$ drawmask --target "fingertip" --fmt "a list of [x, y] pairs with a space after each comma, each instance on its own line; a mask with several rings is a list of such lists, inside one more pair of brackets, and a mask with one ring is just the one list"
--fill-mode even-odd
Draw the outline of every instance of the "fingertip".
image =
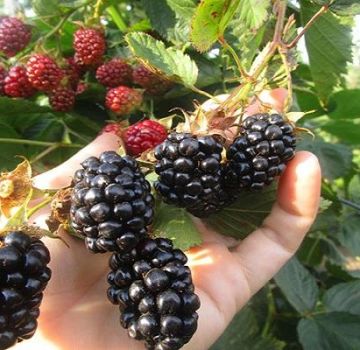
[[296, 153], [295, 157], [288, 165], [279, 182], [278, 195], [278, 203], [287, 212], [295, 215], [313, 217], [316, 215], [320, 199], [321, 185], [321, 170], [318, 158], [310, 152], [305, 151], [301, 151]]
[[120, 146], [119, 137], [111, 133], [104, 133], [96, 137], [93, 141], [70, 158], [60, 165], [52, 169], [33, 178], [33, 184], [36, 188], [43, 189], [55, 189], [65, 187], [70, 185], [73, 174], [76, 169], [79, 168], [82, 161], [91, 156], [99, 156], [103, 152], [109, 150], [116, 150]]

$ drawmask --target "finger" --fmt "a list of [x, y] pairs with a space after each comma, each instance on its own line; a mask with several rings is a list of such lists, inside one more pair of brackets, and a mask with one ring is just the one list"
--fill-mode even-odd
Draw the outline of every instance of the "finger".
[[299, 246], [314, 220], [317, 214], [320, 196], [321, 178], [321, 172], [318, 160], [313, 154], [306, 152], [299, 152], [289, 164], [279, 183], [277, 200], [270, 214], [265, 220], [262, 226], [250, 235], [236, 247], [233, 253], [240, 264], [247, 278], [250, 290], [254, 293], [276, 274], [281, 267], [289, 260]]
[[79, 168], [81, 162], [90, 156], [97, 156], [101, 153], [108, 150], [116, 150], [119, 146], [119, 138], [115, 135], [110, 133], [106, 133], [99, 136], [93, 141], [69, 159], [57, 167], [33, 178], [33, 182], [34, 186], [40, 189], [55, 189], [65, 187], [70, 185], [74, 171]]
[[245, 115], [252, 115], [260, 112], [262, 105], [269, 105], [275, 110], [280, 113], [283, 112], [288, 94], [287, 90], [283, 88], [279, 88], [271, 90], [264, 90], [258, 95], [256, 100], [245, 109]]

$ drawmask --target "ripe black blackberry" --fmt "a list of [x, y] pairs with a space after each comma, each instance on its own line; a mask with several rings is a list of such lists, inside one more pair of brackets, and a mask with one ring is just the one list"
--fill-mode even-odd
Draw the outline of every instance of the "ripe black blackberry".
[[49, 252], [43, 242], [36, 238], [32, 238], [20, 231], [14, 231], [9, 233], [3, 238], [0, 239], [0, 350], [6, 349], [23, 340], [31, 338], [35, 333], [37, 326], [37, 319], [40, 312], [39, 308], [42, 300], [44, 290], [51, 276], [51, 271], [47, 266], [50, 260]]
[[294, 157], [295, 151], [296, 140], [293, 126], [279, 114], [256, 114], [245, 119], [242, 125], [241, 136], [237, 137], [226, 153], [228, 162], [224, 172], [224, 182], [227, 189], [241, 189], [260, 190], [273, 181], [275, 177], [281, 175], [286, 167], [286, 163]]
[[108, 298], [113, 304], [118, 305], [121, 313], [120, 320], [121, 326], [127, 329], [129, 336], [134, 339], [145, 341], [147, 349], [164, 350], [174, 350], [179, 349], [190, 340], [197, 328], [198, 315], [196, 311], [200, 306], [200, 301], [194, 290], [190, 269], [186, 265], [187, 259], [184, 253], [178, 249], [174, 249], [171, 240], [160, 238], [155, 239], [147, 238], [140, 242], [137, 247], [127, 254], [113, 254], [110, 260], [111, 271], [108, 276], [109, 287], [108, 292]]
[[135, 247], [139, 240], [146, 236], [146, 227], [151, 223], [153, 216], [153, 205], [154, 201], [150, 191], [150, 185], [146, 180], [135, 160], [130, 156], [121, 157], [115, 152], [109, 151], [101, 154], [99, 158], [91, 157], [82, 162], [82, 168], [76, 171], [73, 179], [74, 185], [70, 214], [72, 227], [80, 234], [86, 237], [85, 242], [88, 249], [95, 253], [111, 251], [125, 252]]
[[221, 180], [222, 170], [221, 162], [222, 158], [221, 153], [223, 149], [222, 145], [211, 136], [197, 136], [187, 133], [171, 133], [164, 142], [155, 148], [155, 156], [158, 161], [155, 168], [156, 173], [159, 175], [158, 181], [154, 183], [155, 188], [166, 203], [186, 208], [192, 214], [199, 217], [206, 217], [218, 211], [227, 203], [228, 197], [222, 186]]

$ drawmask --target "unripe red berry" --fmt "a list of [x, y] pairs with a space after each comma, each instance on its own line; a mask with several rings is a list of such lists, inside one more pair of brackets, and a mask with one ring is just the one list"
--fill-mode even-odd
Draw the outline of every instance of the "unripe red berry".
[[126, 86], [120, 86], [115, 88], [111, 89], [107, 92], [106, 99], [105, 103], [107, 108], [108, 108], [115, 113], [119, 115], [125, 115], [130, 113], [136, 109], [141, 106], [142, 100], [142, 95], [139, 91]]

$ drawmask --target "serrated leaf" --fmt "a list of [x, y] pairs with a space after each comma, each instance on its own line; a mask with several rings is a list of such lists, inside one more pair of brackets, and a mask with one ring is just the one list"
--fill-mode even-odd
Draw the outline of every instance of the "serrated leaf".
[[339, 91], [333, 94], [329, 97], [328, 112], [329, 117], [336, 119], [353, 119], [360, 118], [360, 89], [353, 89], [351, 90], [345, 90]]
[[27, 114], [40, 113], [51, 112], [50, 107], [40, 106], [34, 102], [28, 100], [4, 97], [0, 97], [0, 115], [8, 115]]
[[181, 82], [185, 85], [190, 86], [194, 85], [197, 79], [198, 73], [198, 69], [194, 61], [186, 54], [181, 51], [171, 47], [170, 48], [166, 48], [164, 43], [144, 33], [130, 33], [126, 35], [126, 40], [135, 56], [147, 64], [164, 73], [168, 77], [176, 81]]
[[316, 137], [313, 141], [310, 137], [306, 137], [298, 144], [297, 149], [300, 150], [307, 150], [312, 152], [318, 156], [320, 163], [323, 175], [326, 179], [332, 180], [344, 176], [349, 173], [352, 167], [352, 150], [348, 146], [340, 144], [333, 144], [325, 142], [318, 137]]
[[359, 0], [335, 0], [330, 6], [330, 10], [341, 16], [352, 16], [359, 15], [360, 13], [360, 5]]
[[47, 20], [49, 19], [47, 17], [51, 16], [53, 21], [54, 17], [55, 16], [61, 13], [59, 6], [59, 2], [55, 0], [35, 0], [32, 2], [32, 6], [35, 11], [35, 13], [41, 17], [44, 17], [46, 21]]
[[239, 1], [223, 0], [202, 0], [196, 9], [192, 22], [191, 39], [194, 46], [201, 52], [208, 50], [218, 39], [222, 37], [226, 28], [236, 11], [239, 5]]
[[[347, 62], [351, 61], [352, 57], [351, 44], [352, 46], [351, 33], [351, 27], [342, 24], [339, 19], [329, 11], [321, 15], [314, 24], [309, 29], [305, 35], [305, 40], [310, 62], [310, 67], [315, 86], [321, 100], [326, 102], [330, 94], [340, 83], [342, 74], [346, 73]], [[310, 19], [320, 8], [311, 4], [307, 1], [301, 0], [301, 14], [302, 24], [305, 25]]]
[[238, 10], [240, 20], [245, 24], [247, 28], [252, 29], [256, 29], [260, 28], [263, 23], [265, 22], [268, 17], [268, 11], [271, 5], [271, 0], [241, 0]]
[[170, 31], [174, 28], [176, 21], [175, 14], [169, 6], [166, 0], [143, 0], [142, 5], [146, 13], [150, 20], [152, 27], [164, 37], [167, 38]]
[[238, 239], [243, 239], [249, 234], [261, 225], [266, 216], [270, 213], [271, 209], [276, 197], [276, 190], [274, 185], [259, 193], [244, 192], [238, 200], [233, 204], [225, 208], [220, 212], [204, 220], [206, 223], [218, 232], [222, 234], [234, 237]]
[[317, 315], [311, 318], [301, 320], [298, 326], [299, 339], [304, 349], [305, 350], [356, 350], [360, 348], [360, 316], [342, 312], [333, 312]]
[[186, 250], [194, 246], [200, 245], [202, 243], [202, 239], [189, 213], [184, 209], [171, 206], [162, 202], [157, 205], [155, 212], [154, 222], [152, 226], [153, 232], [156, 236], [164, 237], [171, 239], [176, 247], [183, 250]]
[[327, 290], [324, 296], [323, 301], [325, 306], [328, 311], [342, 311], [352, 313], [350, 314], [360, 315], [360, 280], [351, 282], [338, 284]]
[[300, 313], [306, 313], [313, 310], [317, 301], [319, 293], [319, 289], [314, 278], [311, 274], [299, 261], [296, 257], [293, 257], [280, 271], [274, 278], [276, 283], [284, 294], [291, 305]]
[[257, 322], [254, 311], [248, 306], [246, 306], [237, 314], [220, 338], [209, 350], [240, 350], [238, 349], [247, 350], [281, 350], [286, 344], [276, 339], [262, 337]]
[[345, 214], [340, 218], [341, 222], [341, 227], [338, 233], [337, 237], [341, 244], [345, 247], [351, 252], [353, 256], [360, 256], [360, 213], [351, 211], [349, 214]]
[[183, 17], [185, 19], [190, 19], [193, 15], [195, 11], [197, 4], [198, 0], [166, 0], [168, 4], [172, 9], [179, 17]]

